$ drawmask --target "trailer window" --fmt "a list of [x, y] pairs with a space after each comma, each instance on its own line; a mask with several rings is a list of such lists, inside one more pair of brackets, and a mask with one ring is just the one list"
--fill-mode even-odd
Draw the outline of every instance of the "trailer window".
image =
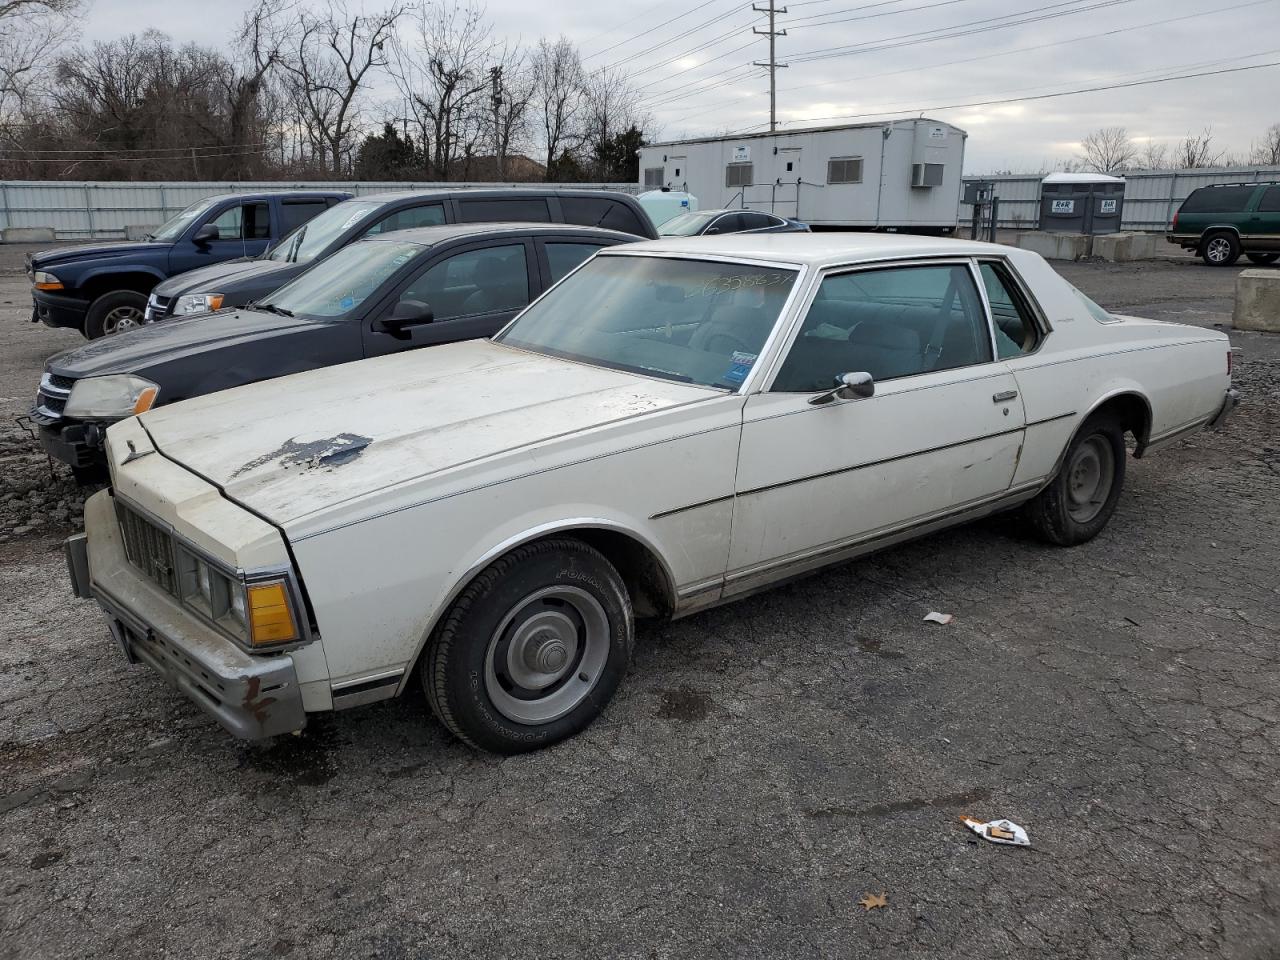
[[863, 160], [859, 157], [849, 157], [847, 158], [833, 158], [828, 161], [828, 169], [827, 180], [828, 184], [853, 183], [861, 183], [863, 179]]
[[653, 168], [645, 168], [644, 175], [644, 184], [646, 188], [659, 188], [663, 186], [665, 167], [655, 167]]
[[726, 166], [726, 187], [741, 187], [753, 184], [753, 163], [731, 163]]

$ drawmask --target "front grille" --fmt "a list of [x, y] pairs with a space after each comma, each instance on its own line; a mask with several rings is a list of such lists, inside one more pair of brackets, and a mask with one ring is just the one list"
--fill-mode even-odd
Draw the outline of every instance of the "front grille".
[[38, 391], [33, 414], [44, 423], [52, 423], [61, 419], [72, 388], [75, 382], [74, 378], [46, 373], [42, 378]]
[[46, 377], [48, 384], [60, 390], [70, 390], [75, 382], [74, 378], [53, 374], [47, 374]]
[[173, 596], [178, 597], [178, 576], [176, 552], [171, 534], [117, 500], [116, 509], [127, 559], [147, 577]]
[[150, 322], [165, 319], [169, 314], [176, 298], [162, 296], [152, 293], [149, 298], [144, 314], [145, 321]]

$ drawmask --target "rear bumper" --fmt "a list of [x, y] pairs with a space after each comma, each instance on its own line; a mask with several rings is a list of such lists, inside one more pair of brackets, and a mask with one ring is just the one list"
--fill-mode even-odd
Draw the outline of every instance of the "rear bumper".
[[1241, 401], [1239, 393], [1235, 388], [1228, 388], [1225, 394], [1223, 404], [1208, 425], [1208, 429], [1219, 429], [1225, 422]]
[[32, 290], [33, 306], [33, 317], [48, 326], [82, 329], [89, 304], [86, 300], [42, 291]]
[[146, 664], [235, 736], [248, 740], [258, 740], [303, 729], [307, 719], [293, 659], [288, 654], [252, 655], [189, 614], [134, 569], [125, 558], [109, 495], [105, 492], [92, 498], [86, 506], [86, 533], [67, 539], [64, 549], [75, 596], [95, 599], [107, 616], [108, 627], [129, 662]]

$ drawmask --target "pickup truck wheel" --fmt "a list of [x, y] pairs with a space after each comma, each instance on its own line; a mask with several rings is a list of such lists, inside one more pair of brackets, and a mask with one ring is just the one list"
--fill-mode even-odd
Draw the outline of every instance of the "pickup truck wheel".
[[453, 603], [426, 650], [420, 674], [432, 710], [452, 733], [471, 746], [503, 754], [514, 754], [547, 746], [580, 732], [604, 709], [625, 675], [633, 640], [633, 614], [628, 592], [617, 571], [599, 551], [573, 538], [553, 538], [522, 546], [501, 557], [479, 574]]
[[1280, 253], [1272, 252], [1268, 253], [1251, 252], [1246, 254], [1247, 258], [1252, 262], [1259, 265], [1269, 265], [1275, 263], [1280, 257]]
[[1115, 509], [1124, 482], [1126, 450], [1121, 426], [1111, 416], [1101, 415], [1087, 420], [1068, 448], [1059, 472], [1044, 490], [1027, 504], [1027, 513], [1033, 527], [1047, 542], [1064, 546], [1081, 544], [1093, 538], [1105, 527]]
[[84, 335], [91, 340], [137, 327], [143, 324], [147, 299], [146, 295], [134, 291], [120, 290], [101, 295], [91, 303], [86, 315]]
[[1230, 231], [1219, 231], [1208, 235], [1202, 242], [1200, 254], [1206, 263], [1211, 266], [1231, 266], [1237, 261], [1241, 253], [1241, 247], [1238, 237]]

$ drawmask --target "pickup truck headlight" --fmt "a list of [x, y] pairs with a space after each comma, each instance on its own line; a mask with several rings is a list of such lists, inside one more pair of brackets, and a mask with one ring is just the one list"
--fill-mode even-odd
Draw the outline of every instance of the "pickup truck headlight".
[[153, 406], [159, 394], [158, 385], [143, 378], [131, 375], [111, 375], [85, 378], [75, 382], [63, 411], [65, 417], [80, 419], [120, 419], [145, 412]]
[[32, 280], [34, 288], [38, 290], [55, 291], [64, 289], [64, 285], [56, 276], [51, 273], [43, 271], [35, 271], [32, 275]]
[[223, 294], [195, 294], [180, 296], [173, 310], [174, 315], [181, 315], [215, 311], [220, 309], [224, 298]]

